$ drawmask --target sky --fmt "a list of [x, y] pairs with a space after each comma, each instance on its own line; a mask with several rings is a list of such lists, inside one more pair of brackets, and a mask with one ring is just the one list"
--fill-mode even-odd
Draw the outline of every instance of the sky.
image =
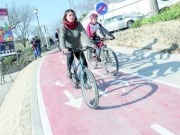
[[[11, 7], [12, 4], [16, 4], [18, 6], [29, 4], [33, 7], [38, 9], [38, 14], [40, 25], [45, 25], [50, 29], [52, 25], [56, 22], [57, 22], [62, 19], [65, 10], [66, 10], [70, 8], [69, 1], [73, 1], [73, 4], [76, 5], [80, 2], [83, 2], [83, 0], [0, 0], [0, 8], [6, 8], [6, 3], [8, 7]], [[37, 27], [37, 21], [35, 18], [34, 22], [31, 23], [31, 25], [36, 25]], [[81, 15], [77, 15], [78, 19], [80, 16]], [[102, 1], [104, 0], [99, 0]], [[157, 0], [160, 1], [162, 0]], [[173, 0], [168, 0], [171, 1]], [[179, 0], [175, 0], [177, 1]]]
[[[62, 17], [64, 13], [65, 10], [70, 8], [69, 1], [70, 0], [0, 0], [0, 8], [6, 8], [6, 3], [8, 7], [11, 7], [12, 4], [16, 4], [18, 6], [29, 4], [33, 7], [38, 9], [38, 14], [40, 25], [44, 25], [49, 26], [53, 23], [59, 21]], [[74, 0], [74, 2], [79, 2], [83, 0], [81, 0]], [[33, 23], [37, 25], [37, 24], [36, 20], [35, 19]]]

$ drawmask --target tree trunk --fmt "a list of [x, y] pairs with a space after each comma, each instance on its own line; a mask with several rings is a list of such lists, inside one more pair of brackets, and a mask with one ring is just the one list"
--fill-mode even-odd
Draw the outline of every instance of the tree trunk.
[[152, 11], [153, 15], [159, 14], [159, 9], [157, 0], [149, 0], [150, 7]]

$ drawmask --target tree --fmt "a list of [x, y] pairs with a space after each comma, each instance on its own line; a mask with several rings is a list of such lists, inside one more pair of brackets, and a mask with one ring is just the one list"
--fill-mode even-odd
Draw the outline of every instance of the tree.
[[28, 41], [29, 35], [29, 29], [30, 31], [29, 27], [31, 22], [33, 21], [34, 17], [33, 12], [33, 8], [28, 4], [24, 6], [17, 6], [14, 4], [10, 7], [9, 12], [9, 18], [11, 26], [13, 26], [14, 30], [13, 29], [15, 36], [16, 34], [17, 41], [18, 41], [23, 44], [24, 47], [26, 47], [26, 42]]
[[62, 24], [62, 20], [59, 20], [55, 21], [49, 26], [48, 31], [49, 36], [54, 37], [54, 36], [56, 29], [59, 29], [61, 24]]
[[89, 13], [83, 13], [79, 19], [79, 21], [83, 20], [87, 15]]
[[[40, 37], [40, 33], [39, 28], [40, 27], [30, 26], [30, 28], [29, 32], [33, 37], [38, 36]], [[43, 34], [43, 33], [42, 32], [42, 34]]]
[[155, 14], [159, 14], [160, 11], [159, 10], [158, 4], [157, 0], [149, 0], [150, 7], [152, 11], [152, 14], [157, 15]]

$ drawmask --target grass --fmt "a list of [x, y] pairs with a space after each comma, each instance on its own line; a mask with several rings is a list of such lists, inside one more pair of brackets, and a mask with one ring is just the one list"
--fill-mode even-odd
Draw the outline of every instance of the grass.
[[16, 50], [20, 50], [25, 51], [23, 50], [27, 49], [31, 47], [27, 44], [25, 48], [21, 43], [19, 43], [15, 42], [15, 48]]
[[145, 18], [141, 20], [139, 20], [134, 23], [133, 22], [132, 28], [136, 28], [140, 27], [144, 25], [151, 24], [159, 22], [172, 20], [180, 18], [180, 2], [178, 3], [173, 5], [169, 7], [167, 7], [161, 10], [160, 14], [147, 18]]
[[[19, 58], [19, 62], [24, 62], [28, 61], [28, 59], [32, 54], [33, 56], [33, 51], [29, 44], [25, 45], [27, 46], [25, 47], [20, 43], [15, 42], [15, 48], [16, 50], [20, 50], [24, 51], [21, 53], [21, 57]], [[9, 55], [11, 56], [6, 56], [3, 62], [6, 64], [9, 63], [11, 63], [18, 58], [17, 57], [16, 55]]]

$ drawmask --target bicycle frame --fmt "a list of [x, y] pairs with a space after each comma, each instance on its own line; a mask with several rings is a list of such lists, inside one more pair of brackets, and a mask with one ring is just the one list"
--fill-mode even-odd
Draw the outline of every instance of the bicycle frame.
[[[100, 41], [96, 41], [98, 42], [97, 47], [99, 51], [99, 56], [97, 57], [100, 57], [101, 53], [102, 50], [108, 46], [104, 44], [103, 40], [98, 40]], [[97, 53], [96, 55], [98, 55]]]
[[[82, 53], [81, 51], [80, 56], [78, 63], [76, 64], [75, 60], [74, 58], [73, 62], [72, 66], [73, 64], [73, 70], [75, 71], [73, 71], [75, 75], [75, 79], [78, 81], [80, 81], [80, 77], [82, 73], [83, 70], [81, 70], [85, 67], [83, 63], [82, 56], [81, 57]], [[78, 69], [78, 67], [80, 71], [81, 72], [77, 73]], [[73, 53], [73, 55], [74, 55], [74, 54]], [[75, 56], [74, 57], [75, 59]]]

